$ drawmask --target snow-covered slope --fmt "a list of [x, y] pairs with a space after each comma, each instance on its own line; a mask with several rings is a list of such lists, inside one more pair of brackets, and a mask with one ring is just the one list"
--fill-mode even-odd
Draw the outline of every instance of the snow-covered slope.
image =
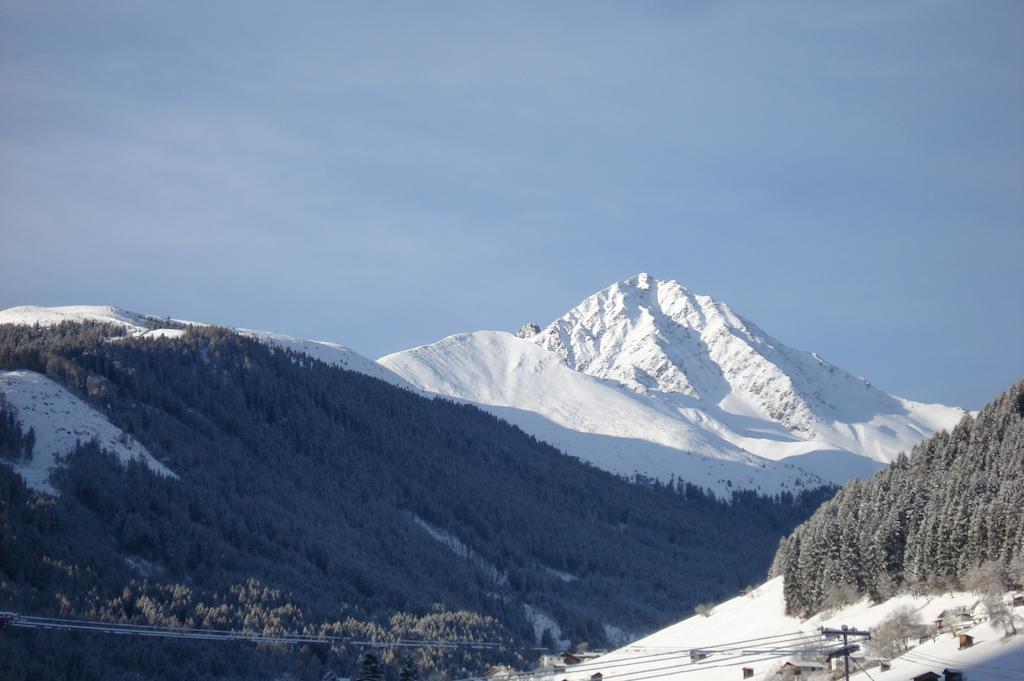
[[135, 331], [144, 331], [147, 327], [147, 316], [108, 306], [67, 306], [57, 307], [17, 306], [0, 311], [0, 323], [49, 326], [65, 322], [80, 322], [86, 320], [119, 325]]
[[668, 480], [672, 475], [722, 492], [730, 485], [775, 490], [822, 482], [802, 470], [757, 457], [719, 437], [713, 430], [701, 428], [669, 408], [614, 383], [571, 370], [557, 356], [536, 344], [508, 333], [486, 331], [452, 336], [434, 344], [382, 358], [381, 363], [424, 391], [470, 400], [566, 452], [616, 473], [627, 475], [639, 473]]
[[[134, 336], [175, 336], [183, 333], [183, 327], [189, 325], [205, 325], [199, 322], [172, 319], [140, 314], [108, 306], [75, 306], [53, 307], [19, 306], [0, 311], [0, 323], [54, 325], [66, 321], [78, 322], [93, 321], [113, 324], [121, 326]], [[413, 389], [405, 380], [375, 362], [342, 345], [326, 341], [309, 340], [272, 332], [237, 328], [237, 332], [269, 344], [301, 352], [321, 361], [372, 376], [406, 389]]]
[[78, 441], [86, 442], [95, 438], [105, 448], [115, 454], [123, 461], [138, 459], [158, 474], [175, 476], [170, 470], [151, 456], [146, 448], [108, 421], [106, 417], [45, 376], [31, 371], [0, 371], [0, 393], [14, 410], [23, 431], [33, 430], [35, 435], [34, 456], [28, 461], [15, 464], [14, 468], [31, 488], [51, 494], [55, 492], [48, 480], [50, 473], [57, 465], [57, 457], [65, 455], [73, 449]]
[[[838, 628], [843, 625], [867, 631], [875, 627], [897, 608], [911, 606], [923, 624], [932, 623], [944, 610], [965, 607], [972, 611], [979, 598], [974, 594], [956, 592], [939, 596], [898, 596], [875, 606], [866, 600], [804, 621], [784, 614], [783, 579], [778, 576], [753, 591], [712, 608], [710, 616], [697, 615], [591, 661], [568, 667], [564, 672], [536, 675], [537, 679], [588, 681], [599, 672], [606, 681], [637, 681], [653, 678], [705, 681], [742, 678], [742, 667], [752, 669], [755, 681], [781, 678], [774, 673], [788, 661], [821, 659], [810, 651], [835, 647], [821, 639], [820, 627]], [[961, 670], [970, 681], [1001, 681], [1024, 678], [1024, 633], [1005, 639], [1003, 631], [985, 622], [968, 624], [962, 631], [974, 637], [975, 646], [959, 651], [959, 641], [947, 632], [919, 644], [915, 639], [909, 652], [891, 661], [892, 670], [881, 675], [879, 667], [871, 668], [867, 649], [855, 655], [851, 678], [868, 681], [868, 676], [860, 672], [857, 665], [865, 666], [871, 677], [904, 680], [929, 670], [941, 673], [946, 668]], [[705, 659], [691, 659], [691, 650], [707, 652]], [[1024, 616], [1024, 607], [1014, 608], [1017, 618]], [[800, 678], [811, 679], [816, 677], [805, 671]]]
[[342, 345], [328, 341], [309, 340], [272, 332], [243, 329], [236, 329], [237, 333], [254, 338], [268, 344], [300, 352], [328, 364], [332, 364], [351, 371], [359, 372], [409, 390], [416, 390], [409, 383], [392, 371]]
[[[767, 472], [774, 470], [765, 460], [786, 462], [837, 482], [875, 470], [935, 431], [953, 426], [964, 415], [962, 409], [922, 404], [891, 396], [811, 353], [789, 349], [720, 302], [691, 292], [674, 281], [659, 281], [643, 273], [593, 295], [545, 328], [528, 324], [516, 335], [494, 332], [463, 334], [377, 360], [417, 387], [496, 409], [506, 407], [531, 412], [570, 431], [646, 442], [713, 459], [747, 463]], [[670, 467], [654, 463], [641, 447], [632, 447], [633, 462], [612, 469], [618, 472], [638, 471], [663, 478]], [[604, 466], [599, 457], [588, 456], [592, 442], [565, 445], [569, 452]]]

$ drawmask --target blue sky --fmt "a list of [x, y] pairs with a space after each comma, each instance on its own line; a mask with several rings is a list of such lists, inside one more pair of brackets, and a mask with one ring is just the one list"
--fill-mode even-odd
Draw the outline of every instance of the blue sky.
[[811, 350], [890, 391], [915, 399], [978, 407], [1024, 374], [1024, 294], [1020, 278], [1024, 239], [1024, 4], [1016, 2], [779, 2], [299, 3], [1, 2], [0, 13], [0, 305], [97, 304], [336, 340], [374, 357], [462, 331], [551, 321], [590, 293], [643, 270], [713, 295], [791, 346]]

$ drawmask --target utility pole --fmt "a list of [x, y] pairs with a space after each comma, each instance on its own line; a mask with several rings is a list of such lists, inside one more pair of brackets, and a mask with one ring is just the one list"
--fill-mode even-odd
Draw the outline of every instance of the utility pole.
[[822, 634], [827, 639], [833, 639], [841, 636], [843, 640], [843, 644], [842, 648], [834, 651], [829, 655], [830, 658], [837, 654], [842, 653], [844, 657], [844, 669], [846, 681], [849, 681], [849, 659], [850, 653], [860, 650], [860, 646], [856, 644], [850, 644], [849, 638], [854, 637], [860, 640], [870, 640], [870, 633], [843, 625], [840, 629], [822, 628]]

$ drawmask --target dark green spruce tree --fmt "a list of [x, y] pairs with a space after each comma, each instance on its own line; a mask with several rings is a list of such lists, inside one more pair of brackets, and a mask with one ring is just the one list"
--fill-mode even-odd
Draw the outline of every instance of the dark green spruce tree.
[[1008, 587], [1013, 581], [1014, 568], [1024, 555], [1024, 381], [1020, 381], [974, 416], [968, 415], [951, 431], [938, 433], [916, 447], [909, 456], [904, 455], [869, 480], [851, 482], [781, 543], [771, 573], [783, 573], [786, 607], [792, 614], [809, 615], [836, 601], [839, 593], [867, 594], [876, 601], [885, 600], [900, 591], [937, 592], [963, 586], [963, 578], [980, 565], [996, 565]]

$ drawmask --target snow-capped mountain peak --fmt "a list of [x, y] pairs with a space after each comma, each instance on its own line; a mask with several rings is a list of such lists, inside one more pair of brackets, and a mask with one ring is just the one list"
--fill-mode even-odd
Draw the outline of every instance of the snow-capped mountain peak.
[[598, 377], [613, 379], [639, 392], [654, 390], [679, 393], [698, 399], [706, 399], [719, 381], [718, 371], [711, 364], [701, 361], [706, 353], [699, 348], [705, 331], [721, 328], [729, 317], [722, 314], [709, 297], [695, 295], [675, 281], [660, 282], [645, 272], [615, 284], [589, 297], [536, 335], [534, 341], [558, 355], [572, 369]]
[[[886, 462], [936, 430], [952, 427], [963, 415], [963, 410], [908, 401], [885, 393], [813, 353], [791, 349], [713, 297], [691, 291], [678, 282], [641, 273], [591, 295], [544, 328], [527, 323], [515, 335], [486, 332], [464, 334], [377, 360], [421, 389], [476, 402], [573, 453], [619, 473], [641, 472], [659, 477], [692, 475], [692, 467], [670, 465], [659, 450], [656, 464], [649, 444], [677, 449], [680, 459], [695, 456], [736, 462], [738, 452], [755, 456], [748, 464], [763, 467], [765, 460], [783, 460], [837, 482]], [[557, 372], [541, 354], [535, 357], [518, 344], [542, 347], [567, 372]], [[614, 438], [614, 456], [605, 456], [594, 434]], [[609, 391], [629, 395], [629, 410], [617, 406]]]
[[[571, 368], [593, 376], [614, 380], [637, 392], [679, 395], [701, 404], [720, 406], [727, 411], [769, 419], [796, 433], [813, 437], [818, 424], [844, 419], [844, 411], [889, 413], [901, 407], [896, 400], [815, 355], [790, 349], [732, 311], [727, 304], [693, 292], [674, 280], [661, 281], [644, 272], [592, 295], [533, 337], [534, 341], [558, 355]], [[843, 400], [829, 399], [839, 391]]]

